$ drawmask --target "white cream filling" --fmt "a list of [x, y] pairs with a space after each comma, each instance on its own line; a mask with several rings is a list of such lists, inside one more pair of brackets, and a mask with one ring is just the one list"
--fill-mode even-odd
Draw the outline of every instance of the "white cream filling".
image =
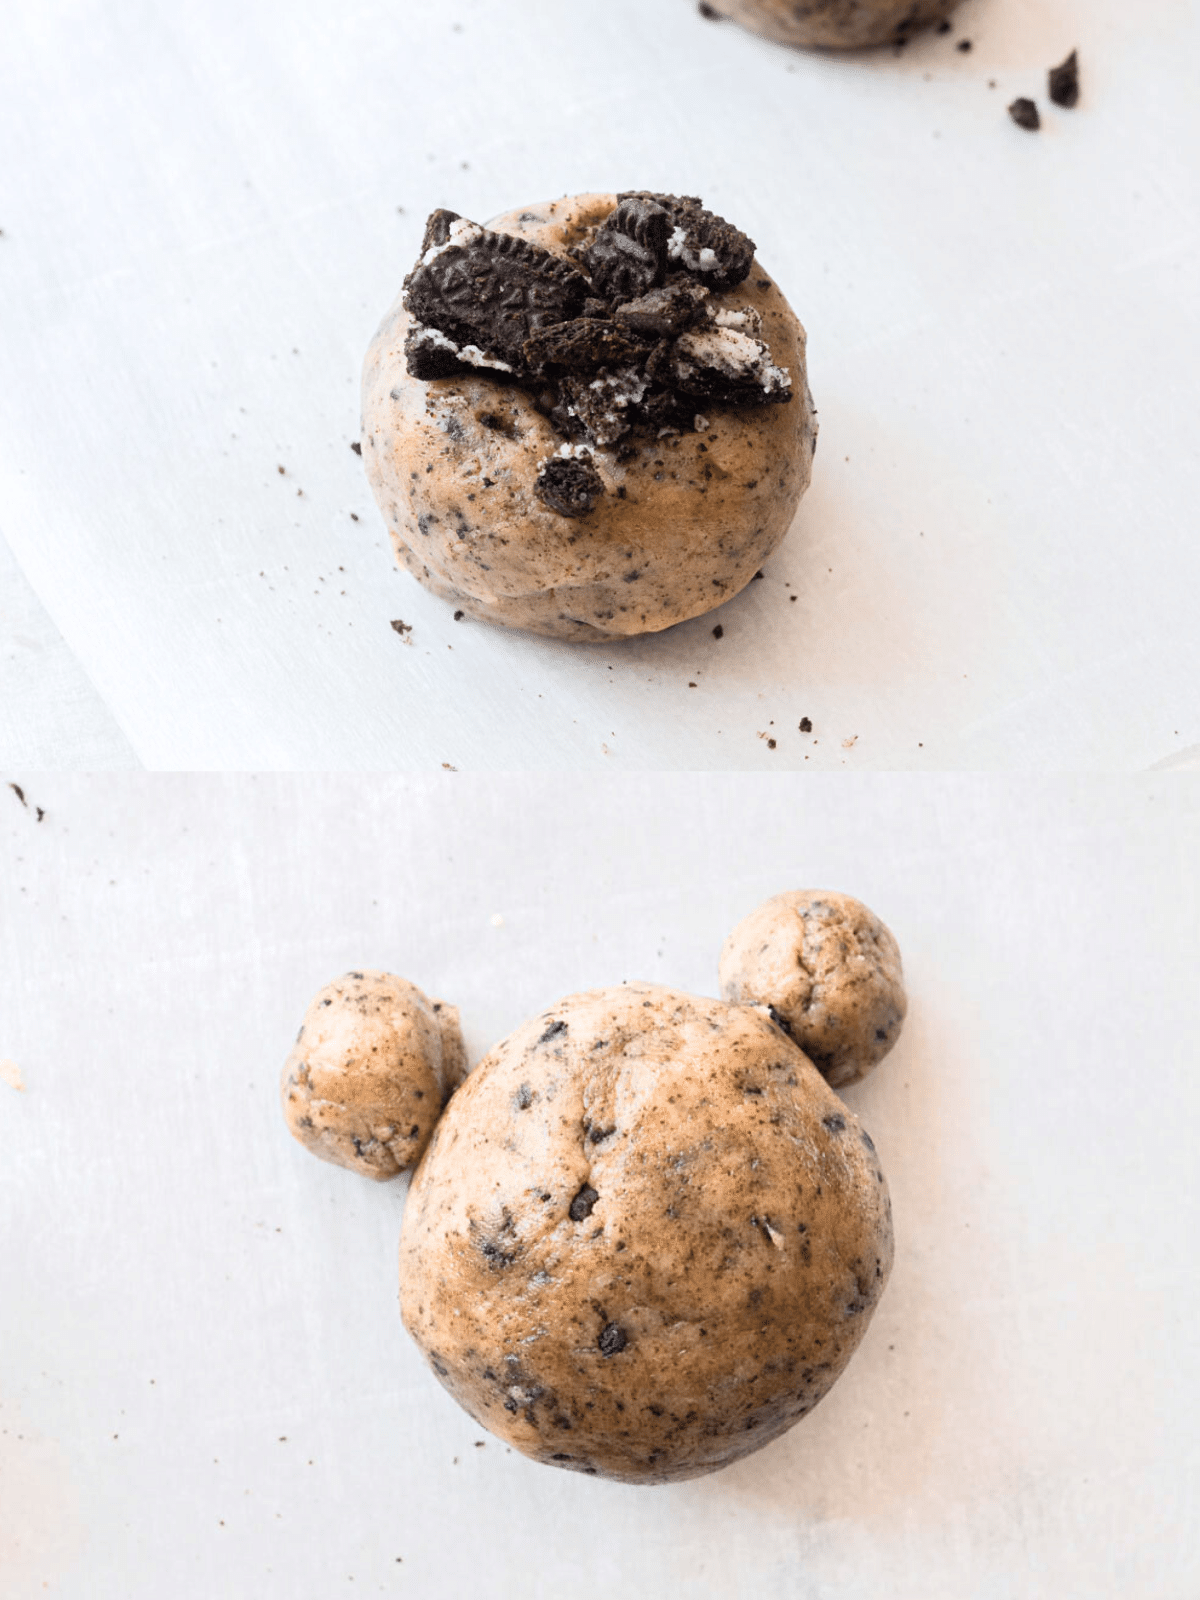
[[749, 306], [737, 308], [725, 308], [716, 311], [712, 318], [716, 325], [756, 337], [760, 336], [762, 325], [762, 318], [757, 310]]
[[718, 268], [719, 262], [717, 255], [711, 248], [703, 247], [697, 252], [688, 248], [686, 230], [677, 225], [668, 240], [668, 253], [671, 258], [682, 262], [687, 269], [694, 272], [709, 272]]

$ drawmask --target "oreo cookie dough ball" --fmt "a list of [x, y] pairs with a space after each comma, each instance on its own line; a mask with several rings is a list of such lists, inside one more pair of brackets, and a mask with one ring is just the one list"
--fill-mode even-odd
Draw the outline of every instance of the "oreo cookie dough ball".
[[765, 1004], [833, 1087], [840, 1088], [863, 1079], [892, 1048], [899, 1036], [907, 1008], [899, 947], [889, 930], [860, 900], [830, 891], [806, 890], [780, 894], [762, 904], [733, 929], [722, 950], [719, 967], [721, 996], [734, 1004]]
[[373, 1178], [385, 1181], [417, 1164], [444, 1105], [467, 1071], [457, 1008], [426, 997], [415, 985], [386, 972], [357, 970], [325, 986], [310, 1004], [281, 1078], [284, 1117], [292, 1134], [317, 1156]]
[[930, 24], [944, 19], [954, 10], [959, 0], [717, 0], [714, 10], [748, 28], [786, 45], [842, 49], [899, 43]]
[[445, 210], [430, 216], [420, 257], [367, 353], [363, 379], [363, 460], [399, 562], [425, 585], [471, 616], [568, 640], [600, 641], [656, 631], [709, 611], [743, 589], [782, 539], [810, 478], [817, 423], [806, 381], [804, 331], [743, 234], [690, 197], [635, 193], [579, 196], [511, 212], [482, 227]]
[[403, 1319], [442, 1383], [478, 1423], [537, 1461], [633, 1483], [661, 1483], [710, 1473], [764, 1446], [806, 1415], [830, 1389], [860, 1341], [888, 1277], [893, 1249], [889, 1196], [872, 1141], [795, 1044], [761, 1012], [639, 983], [570, 996], [494, 1048], [448, 1106], [410, 1189], [400, 1244]]

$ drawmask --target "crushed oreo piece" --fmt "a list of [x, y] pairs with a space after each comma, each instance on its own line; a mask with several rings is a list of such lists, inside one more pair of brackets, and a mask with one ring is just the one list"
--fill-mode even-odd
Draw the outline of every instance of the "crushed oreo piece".
[[564, 425], [579, 424], [602, 446], [614, 443], [629, 431], [634, 413], [645, 415], [644, 398], [650, 381], [633, 366], [593, 378], [568, 376], [560, 382], [559, 391], [564, 412]]
[[445, 244], [449, 239], [451, 223], [463, 220], [459, 214], [444, 208], [440, 208], [431, 213], [426, 223], [421, 246], [422, 257], [433, 247]]
[[468, 364], [460, 360], [455, 345], [438, 330], [414, 322], [407, 332], [404, 346], [407, 370], [410, 376], [426, 381], [450, 377], [469, 370]]
[[1040, 129], [1040, 117], [1036, 103], [1030, 99], [1022, 97], [1017, 99], [1009, 105], [1008, 112], [1012, 120], [1020, 127], [1028, 131], [1036, 131]]
[[1053, 103], [1070, 110], [1077, 105], [1079, 96], [1078, 53], [1074, 49], [1062, 64], [1048, 71], [1049, 97]]
[[684, 333], [660, 355], [656, 351], [648, 370], [682, 394], [716, 403], [751, 405], [790, 400], [790, 375], [771, 363], [769, 347], [751, 331], [758, 318], [742, 327], [716, 324]]
[[570, 517], [582, 517], [592, 511], [596, 501], [604, 492], [604, 483], [589, 457], [555, 457], [543, 464], [534, 486], [535, 492], [549, 509], [559, 515]]
[[666, 284], [619, 306], [615, 313], [617, 322], [641, 337], [650, 339], [671, 338], [682, 332], [700, 318], [709, 295], [707, 287], [684, 277], [678, 277]]
[[537, 329], [579, 316], [590, 291], [587, 279], [571, 265], [525, 239], [468, 225], [457, 233], [451, 224], [446, 239], [427, 251], [405, 282], [405, 303], [414, 319], [440, 332], [457, 348], [473, 346], [520, 369], [524, 343]]
[[596, 290], [603, 296], [622, 300], [642, 294], [662, 283], [666, 274], [668, 239], [672, 232], [672, 220], [666, 209], [655, 200], [642, 196], [622, 196], [619, 203], [602, 224], [582, 259]]
[[751, 239], [724, 219], [706, 209], [698, 197], [634, 192], [618, 196], [621, 201], [636, 199], [652, 202], [668, 212], [672, 227], [667, 243], [668, 264], [678, 265], [699, 276], [712, 287], [722, 289], [734, 287], [748, 276], [756, 245]]
[[526, 340], [524, 348], [525, 362], [536, 373], [542, 373], [550, 366], [562, 367], [571, 372], [592, 373], [603, 367], [625, 366], [643, 359], [648, 349], [647, 341], [639, 338], [631, 331], [613, 321], [582, 317], [541, 329]]
[[609, 1322], [602, 1329], [597, 1342], [602, 1355], [606, 1357], [612, 1357], [624, 1350], [628, 1343], [628, 1337], [624, 1330], [616, 1323]]
[[[791, 399], [791, 376], [772, 362], [759, 315], [750, 305], [727, 306], [712, 297], [746, 279], [753, 258], [754, 242], [693, 197], [626, 192], [568, 261], [520, 237], [497, 233], [445, 209], [433, 212], [426, 226], [420, 259], [404, 283], [404, 303], [411, 317], [404, 350], [409, 374], [425, 382], [476, 374], [526, 387], [534, 404], [564, 438], [602, 447], [616, 444], [635, 427], [642, 433], [704, 431], [708, 405], [746, 406]], [[535, 491], [558, 515], [585, 516], [604, 486], [592, 463], [568, 452], [546, 465]], [[484, 427], [501, 426], [494, 411], [478, 411]]]

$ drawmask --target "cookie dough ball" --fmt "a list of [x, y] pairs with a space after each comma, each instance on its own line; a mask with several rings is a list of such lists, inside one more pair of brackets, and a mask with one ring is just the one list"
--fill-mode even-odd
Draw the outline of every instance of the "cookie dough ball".
[[513, 210], [480, 227], [442, 211], [431, 216], [424, 253], [368, 350], [363, 373], [362, 459], [400, 564], [428, 588], [472, 617], [567, 640], [602, 641], [657, 631], [711, 610], [743, 589], [783, 539], [810, 479], [817, 427], [806, 378], [804, 330], [744, 235], [692, 202], [665, 195], [626, 199], [611, 194], [578, 196]]
[[378, 1180], [387, 1180], [417, 1164], [446, 1102], [467, 1071], [457, 1008], [425, 996], [416, 986], [390, 973], [357, 970], [325, 986], [310, 1004], [293, 1049], [283, 1069], [281, 1087], [284, 1116], [291, 1133], [317, 1156]]
[[865, 905], [850, 896], [828, 891], [808, 890], [780, 894], [762, 904], [733, 929], [722, 950], [719, 967], [721, 995], [734, 1004], [766, 1004], [833, 1087], [842, 1087], [864, 1078], [898, 1040], [907, 1007], [899, 948], [889, 930]]
[[717, 0], [714, 9], [724, 16], [781, 43], [795, 46], [846, 49], [901, 42], [924, 27], [948, 17], [959, 0]]
[[408, 1197], [401, 1242], [401, 1302], [404, 1321], [443, 1384], [477, 1422], [537, 1461], [634, 1483], [670, 1482], [711, 1472], [767, 1444], [812, 1410], [837, 1379], [863, 1335], [890, 1271], [893, 1245], [887, 1186], [869, 1137], [800, 1051], [762, 1012], [642, 984], [572, 995], [495, 1047], [454, 1098], [441, 1121]]

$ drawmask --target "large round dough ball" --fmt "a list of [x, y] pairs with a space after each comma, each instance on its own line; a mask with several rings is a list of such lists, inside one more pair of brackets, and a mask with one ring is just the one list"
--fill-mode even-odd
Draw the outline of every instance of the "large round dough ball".
[[832, 1086], [841, 1088], [866, 1076], [898, 1040], [907, 1007], [899, 948], [888, 928], [858, 899], [831, 891], [804, 890], [776, 895], [751, 912], [730, 934], [721, 953], [719, 970], [721, 994], [732, 1003], [768, 1005]]
[[[745, 282], [712, 296], [712, 304], [757, 314], [774, 363], [791, 374], [791, 401], [740, 408], [695, 403], [704, 431], [632, 432], [609, 446], [596, 445], [588, 458], [604, 488], [586, 515], [559, 514], [534, 491], [544, 463], [570, 448], [526, 388], [472, 373], [424, 381], [408, 374], [404, 342], [413, 320], [398, 296], [371, 344], [364, 364], [362, 454], [373, 492], [388, 526], [397, 561], [429, 589], [473, 617], [562, 639], [597, 642], [657, 631], [711, 610], [742, 590], [784, 538], [810, 480], [817, 425], [806, 378], [804, 330], [768, 273], [754, 260]], [[617, 204], [617, 195], [584, 195], [519, 208], [487, 222], [487, 229], [528, 240], [567, 261], [572, 248], [584, 246]]]
[[294, 1046], [283, 1069], [281, 1087], [284, 1116], [293, 1135], [317, 1156], [378, 1180], [387, 1180], [416, 1165], [445, 1103], [467, 1071], [457, 1008], [425, 996], [415, 985], [389, 973], [369, 970], [351, 972], [322, 988], [308, 1008]]
[[892, 1265], [892, 1231], [887, 1188], [871, 1140], [795, 1045], [760, 1011], [643, 984], [571, 995], [494, 1048], [453, 1099], [412, 1182], [401, 1239], [401, 1302], [404, 1321], [444, 1385], [477, 1422], [535, 1460], [638, 1484], [704, 1475], [764, 1446], [809, 1412], [833, 1385], [862, 1337]]
[[715, 10], [749, 28], [779, 42], [801, 47], [854, 48], [899, 42], [932, 23], [946, 18], [955, 8], [959, 0], [716, 0]]

